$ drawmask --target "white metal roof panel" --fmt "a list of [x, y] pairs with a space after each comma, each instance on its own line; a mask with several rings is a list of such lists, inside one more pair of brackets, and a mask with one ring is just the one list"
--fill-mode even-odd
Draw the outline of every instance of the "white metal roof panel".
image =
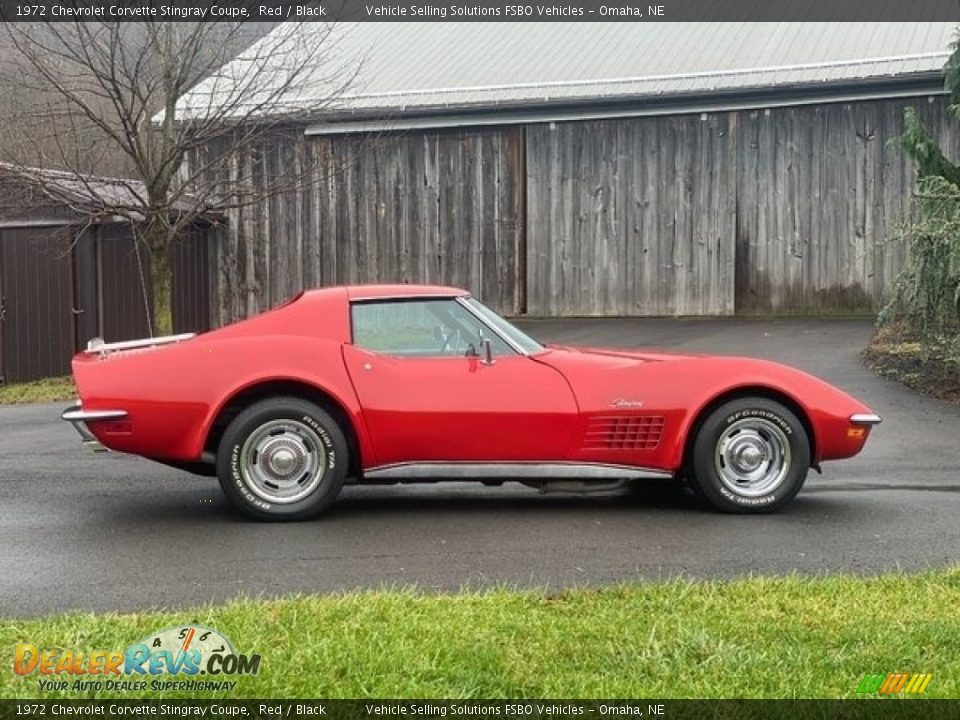
[[[651, 98], [849, 83], [939, 72], [948, 56], [955, 29], [952, 23], [649, 23], [637, 22], [533, 23], [370, 22], [337, 24], [325, 41], [333, 43], [328, 63], [360, 68], [356, 79], [326, 112], [370, 116], [411, 112], [438, 112], [544, 104]], [[241, 66], [243, 54], [218, 77], [207, 80], [181, 99], [177, 109], [180, 118], [204, 114], [215, 103], [218, 82], [220, 91]], [[308, 108], [331, 91], [326, 81], [332, 65], [324, 65], [286, 98], [287, 109]], [[320, 23], [282, 24], [261, 42], [310, 41], [311, 35], [321, 38], [331, 30]]]

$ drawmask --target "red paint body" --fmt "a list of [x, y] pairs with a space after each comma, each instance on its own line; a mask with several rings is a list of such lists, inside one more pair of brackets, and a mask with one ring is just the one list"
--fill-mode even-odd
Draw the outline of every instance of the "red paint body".
[[826, 382], [787, 366], [755, 359], [621, 350], [581, 349], [553, 346], [533, 355], [502, 356], [491, 366], [474, 357], [397, 357], [369, 352], [351, 344], [350, 298], [460, 296], [465, 292], [451, 288], [406, 285], [339, 287], [307, 292], [280, 308], [177, 344], [106, 354], [78, 354], [72, 363], [84, 410], [121, 409], [129, 413], [123, 421], [91, 421], [87, 425], [100, 442], [110, 449], [173, 462], [199, 462], [217, 415], [239, 394], [264, 382], [291, 381], [322, 391], [345, 411], [356, 435], [362, 469], [407, 462], [438, 461], [560, 461], [630, 465], [673, 472], [681, 467], [687, 442], [699, 416], [717, 400], [736, 392], [765, 393], [787, 400], [804, 416], [813, 442], [813, 464], [853, 456], [862, 449], [870, 430], [849, 434], [851, 415], [871, 412], [866, 406]]

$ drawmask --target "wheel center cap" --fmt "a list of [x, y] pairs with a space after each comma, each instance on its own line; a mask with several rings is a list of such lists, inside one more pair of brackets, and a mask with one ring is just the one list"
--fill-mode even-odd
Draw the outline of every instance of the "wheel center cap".
[[736, 456], [736, 465], [744, 471], [749, 472], [758, 469], [764, 458], [764, 454], [762, 450], [753, 444], [747, 444], [738, 449]]
[[281, 474], [286, 474], [291, 470], [296, 461], [295, 455], [288, 449], [283, 448], [276, 451], [273, 455], [270, 462], [273, 470]]
[[297, 446], [295, 442], [288, 438], [278, 438], [267, 444], [262, 450], [262, 461], [267, 471], [277, 480], [285, 480], [300, 474], [305, 466], [305, 450]]

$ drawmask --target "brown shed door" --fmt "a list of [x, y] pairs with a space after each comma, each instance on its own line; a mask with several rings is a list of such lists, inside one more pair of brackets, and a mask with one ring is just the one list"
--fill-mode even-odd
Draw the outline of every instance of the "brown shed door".
[[58, 228], [37, 228], [33, 229], [8, 229], [0, 232], [0, 293], [3, 309], [0, 348], [3, 375], [7, 383], [68, 374], [70, 359], [74, 351], [72, 268], [69, 238]]
[[198, 229], [192, 229], [176, 242], [173, 248], [172, 269], [172, 311], [173, 329], [175, 333], [204, 332], [210, 329], [210, 255], [208, 234]]
[[[150, 326], [146, 310], [146, 302], [152, 302], [152, 289], [149, 283], [150, 274], [149, 253], [143, 249], [138, 249], [127, 227], [119, 224], [99, 226], [98, 237], [100, 296], [100, 335], [109, 342], [137, 339], [150, 336]], [[144, 299], [144, 282], [148, 295]]]

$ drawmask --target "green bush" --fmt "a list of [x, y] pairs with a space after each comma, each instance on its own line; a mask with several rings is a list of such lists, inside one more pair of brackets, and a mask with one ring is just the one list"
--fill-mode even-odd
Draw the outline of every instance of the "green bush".
[[910, 248], [908, 262], [895, 284], [890, 301], [882, 310], [879, 319], [882, 324], [893, 320], [904, 321], [922, 340], [943, 342], [944, 338], [956, 342], [960, 326], [960, 187], [941, 176], [931, 176], [918, 179], [912, 219], [903, 232]]
[[[911, 216], [900, 238], [907, 240], [909, 251], [907, 265], [896, 281], [889, 301], [879, 314], [879, 324], [902, 328], [921, 341], [925, 355], [935, 354], [950, 363], [960, 361], [960, 165], [947, 158], [942, 149], [924, 126], [913, 108], [906, 108], [904, 116], [904, 132], [894, 141], [916, 162], [917, 182]], [[952, 52], [944, 67], [945, 88], [953, 101], [948, 110], [951, 119], [960, 121], [960, 33], [951, 47]]]

